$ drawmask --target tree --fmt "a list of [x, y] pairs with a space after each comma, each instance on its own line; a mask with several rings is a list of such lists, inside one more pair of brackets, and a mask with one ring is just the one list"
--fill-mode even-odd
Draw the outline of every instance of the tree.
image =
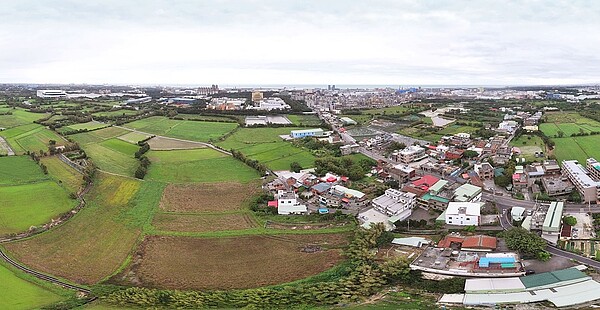
[[501, 175], [494, 178], [494, 180], [495, 184], [502, 187], [506, 187], [511, 184], [510, 178], [505, 175]]
[[564, 136], [564, 132], [562, 130], [558, 130], [557, 132], [557, 136], [560, 138], [562, 138]]
[[565, 216], [563, 219], [563, 223], [570, 226], [575, 226], [577, 223], [577, 219], [575, 217], [571, 216]]
[[541, 237], [534, 233], [528, 231], [522, 228], [511, 228], [501, 234], [505, 241], [508, 248], [512, 250], [518, 251], [523, 257], [528, 258], [544, 258], [547, 256], [545, 249], [547, 245], [545, 241]]
[[302, 167], [298, 162], [294, 161], [295, 162], [290, 163], [290, 170], [297, 173], [301, 171], [299, 170], [302, 170]]
[[463, 157], [469, 159], [478, 157], [479, 155], [480, 154], [475, 151], [471, 150], [467, 150], [463, 153]]

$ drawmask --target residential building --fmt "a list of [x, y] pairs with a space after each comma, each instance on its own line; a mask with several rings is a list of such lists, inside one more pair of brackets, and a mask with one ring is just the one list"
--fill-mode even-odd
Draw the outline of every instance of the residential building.
[[481, 164], [475, 164], [474, 167], [475, 172], [476, 172], [481, 179], [485, 180], [489, 180], [494, 178], [494, 168], [488, 163], [485, 162]]
[[543, 186], [547, 195], [551, 197], [555, 196], [559, 196], [569, 194], [576, 188], [574, 186], [567, 177], [556, 176], [558, 177], [546, 177], [541, 179]]
[[295, 139], [299, 138], [310, 137], [314, 136], [319, 137], [324, 135], [324, 131], [320, 128], [316, 128], [316, 129], [293, 130], [291, 132], [291, 137]]
[[359, 152], [360, 145], [358, 144], [352, 144], [350, 145], [344, 145], [340, 147], [341, 154], [344, 155], [348, 155]]
[[586, 161], [586, 167], [588, 171], [590, 174], [590, 176], [596, 180], [600, 180], [600, 163], [598, 162], [593, 158], [588, 158]]
[[[575, 187], [581, 195], [584, 202], [591, 202], [596, 203], [599, 199], [599, 193], [598, 189], [600, 186], [600, 182], [596, 181], [589, 175], [589, 171], [575, 160], [568, 160], [563, 162], [563, 169], [564, 173], [575, 186]], [[589, 164], [592, 165], [592, 161], [589, 161]]]
[[415, 206], [416, 196], [414, 193], [404, 192], [394, 189], [387, 189], [384, 194], [372, 200], [372, 204], [375, 210], [383, 214], [396, 218], [396, 221], [406, 219], [411, 215], [413, 207]]
[[518, 207], [512, 207], [511, 212], [511, 217], [513, 221], [522, 221], [524, 218], [526, 209], [522, 207]]
[[455, 190], [454, 194], [453, 199], [458, 202], [478, 202], [481, 200], [482, 192], [482, 188], [469, 184], [463, 184]]
[[398, 181], [400, 184], [408, 182], [411, 179], [415, 177], [416, 173], [415, 169], [412, 168], [407, 165], [403, 164], [399, 164], [395, 165], [386, 166], [383, 170], [387, 173], [388, 173], [391, 178]]
[[527, 178], [527, 184], [528, 186], [532, 186], [536, 181], [541, 180], [545, 175], [544, 165], [537, 163], [536, 164], [532, 164], [527, 166], [525, 169], [525, 174]]
[[449, 225], [469, 226], [473, 225], [477, 226], [480, 222], [481, 210], [481, 204], [476, 202], [449, 202], [448, 206], [445, 212], [445, 223]]
[[402, 150], [394, 152], [392, 156], [397, 158], [393, 160], [406, 164], [421, 160], [427, 157], [426, 150], [425, 148], [415, 145], [406, 148]]
[[278, 214], [282, 215], [299, 214], [303, 214], [308, 211], [306, 205], [300, 204], [297, 200], [297, 196], [294, 192], [284, 191], [279, 191], [277, 197], [277, 204]]
[[561, 174], [561, 170], [560, 166], [556, 160], [546, 160], [548, 161], [544, 161], [543, 166], [545, 175], [557, 175]]

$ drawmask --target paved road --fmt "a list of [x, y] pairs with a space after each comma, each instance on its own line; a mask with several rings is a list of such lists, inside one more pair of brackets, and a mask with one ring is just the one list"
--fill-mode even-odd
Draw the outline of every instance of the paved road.
[[588, 265], [596, 269], [600, 270], [600, 262], [583, 256], [562, 250], [554, 247], [549, 246], [545, 249], [549, 252], [554, 255], [562, 257], [569, 259], [572, 259], [584, 264]]
[[15, 154], [13, 150], [8, 143], [3, 137], [0, 137], [0, 147], [4, 148], [7, 152], [7, 155], [10, 156], [14, 156]]

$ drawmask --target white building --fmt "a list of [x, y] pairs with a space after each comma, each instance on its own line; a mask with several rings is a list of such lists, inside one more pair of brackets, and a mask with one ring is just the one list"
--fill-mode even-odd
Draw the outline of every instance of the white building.
[[448, 206], [445, 212], [445, 223], [450, 225], [469, 226], [473, 225], [477, 226], [480, 222], [481, 210], [481, 203], [465, 202], [449, 202]]
[[293, 192], [279, 191], [277, 197], [277, 204], [278, 214], [282, 215], [299, 214], [303, 214], [307, 212], [307, 208], [306, 205], [300, 204], [297, 199], [297, 195]]
[[400, 191], [395, 189], [387, 189], [384, 194], [372, 200], [372, 204], [375, 210], [379, 212], [396, 218], [396, 220], [403, 220], [409, 217], [416, 202], [416, 194], [407, 192]]
[[276, 97], [272, 97], [264, 99], [258, 101], [256, 106], [252, 107], [252, 109], [269, 111], [272, 110], [278, 109], [282, 110], [291, 109], [291, 107], [287, 104], [280, 98]]
[[[584, 202], [597, 202], [600, 198], [598, 188], [600, 188], [600, 183], [594, 179], [592, 177], [589, 170], [584, 167], [575, 160], [570, 160], [562, 162], [562, 169], [564, 173], [575, 186], [583, 198]], [[588, 165], [591, 169], [595, 169], [593, 166], [593, 159], [588, 159]]]
[[398, 152], [393, 154], [393, 155], [397, 156], [396, 160], [403, 163], [408, 164], [412, 162], [418, 161], [427, 157], [426, 151], [425, 148], [415, 145], [406, 148]]
[[37, 97], [44, 98], [65, 98], [67, 97], [67, 93], [65, 91], [61, 90], [37, 90]]
[[498, 129], [500, 131], [511, 133], [515, 131], [519, 125], [518, 122], [511, 120], [507, 120], [509, 121], [504, 121], [500, 123], [499, 122]]

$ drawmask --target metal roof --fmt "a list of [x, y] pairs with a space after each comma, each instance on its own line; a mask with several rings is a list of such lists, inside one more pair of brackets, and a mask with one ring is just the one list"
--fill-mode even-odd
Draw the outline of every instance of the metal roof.
[[526, 276], [519, 278], [526, 288], [529, 288], [545, 286], [563, 281], [568, 281], [587, 277], [586, 274], [574, 268], [565, 269], [549, 272]]

